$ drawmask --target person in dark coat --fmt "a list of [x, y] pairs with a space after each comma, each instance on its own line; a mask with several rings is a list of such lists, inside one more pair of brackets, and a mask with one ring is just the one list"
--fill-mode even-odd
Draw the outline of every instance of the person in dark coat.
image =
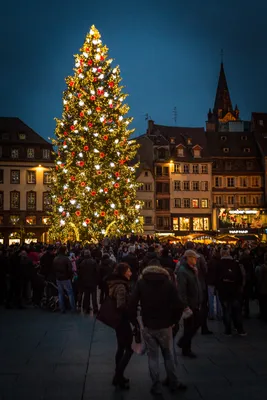
[[62, 245], [59, 249], [58, 255], [54, 258], [53, 262], [53, 266], [55, 273], [56, 277], [56, 281], [58, 289], [59, 299], [59, 304], [61, 312], [65, 314], [65, 307], [64, 290], [67, 293], [69, 300], [72, 312], [76, 310], [74, 295], [71, 280], [73, 275], [71, 262], [66, 255], [66, 247]]
[[174, 272], [175, 266], [175, 262], [174, 262], [172, 257], [169, 255], [169, 251], [168, 248], [164, 248], [160, 257], [159, 258], [160, 263], [163, 268], [168, 268], [173, 270]]
[[102, 304], [104, 300], [108, 295], [108, 288], [107, 281], [108, 277], [112, 274], [115, 265], [113, 261], [110, 259], [109, 254], [105, 253], [102, 258], [99, 268], [99, 278], [100, 298], [100, 304]]
[[148, 249], [148, 250], [143, 259], [142, 265], [142, 269], [146, 268], [151, 260], [155, 260], [158, 259], [158, 256], [153, 246], [150, 246]]
[[184, 319], [184, 331], [183, 335], [178, 342], [178, 346], [182, 349], [183, 356], [194, 358], [197, 356], [191, 351], [191, 343], [194, 336], [201, 325], [202, 320], [201, 315], [201, 307], [203, 300], [203, 292], [201, 283], [199, 279], [199, 271], [197, 265], [197, 261], [200, 256], [193, 250], [187, 250], [184, 254], [184, 260], [179, 269], [177, 275], [177, 279], [180, 297], [183, 303], [185, 311], [189, 312], [191, 314], [188, 318]]
[[178, 294], [177, 289], [171, 281], [168, 271], [164, 268], [157, 266], [149, 266], [144, 269], [142, 273], [142, 277], [137, 283], [129, 303], [129, 309], [133, 316], [136, 317], [138, 304], [140, 303], [142, 312], [142, 318], [144, 326], [143, 336], [148, 352], [148, 359], [150, 374], [152, 381], [151, 393], [154, 395], [162, 395], [159, 368], [159, 347], [161, 350], [163, 357], [169, 385], [172, 392], [182, 389], [186, 389], [185, 385], [178, 382], [172, 351], [172, 326], [176, 325], [180, 319], [184, 308]]
[[85, 249], [84, 252], [84, 259], [79, 266], [79, 273], [78, 271], [79, 279], [79, 284], [80, 284], [84, 294], [83, 307], [83, 311], [88, 314], [90, 311], [90, 300], [92, 300], [93, 311], [95, 315], [98, 311], [97, 296], [98, 274], [98, 267], [97, 263], [91, 256], [90, 250]]
[[223, 320], [225, 327], [225, 334], [229, 336], [232, 334], [232, 322], [239, 335], [243, 336], [247, 335], [243, 328], [242, 313], [242, 301], [244, 282], [245, 278], [244, 278], [240, 264], [231, 257], [229, 249], [222, 249], [221, 255], [221, 259], [217, 269], [216, 285], [223, 310]]
[[128, 307], [130, 288], [129, 282], [132, 274], [131, 270], [128, 264], [124, 263], [120, 263], [115, 268], [113, 274], [108, 277], [107, 282], [109, 289], [109, 294], [110, 298], [115, 299], [117, 308], [121, 314], [121, 321], [119, 325], [116, 329], [117, 347], [115, 362], [116, 365], [115, 374], [113, 381], [113, 385], [125, 389], [129, 388], [129, 379], [124, 377], [124, 372], [132, 356], [133, 352], [132, 347], [133, 335], [128, 312]]
[[131, 277], [131, 281], [134, 283], [136, 282], [138, 278], [139, 266], [139, 262], [137, 257], [135, 253], [135, 246], [133, 245], [134, 246], [129, 246], [128, 253], [127, 255], [122, 258], [122, 262], [123, 262], [129, 265], [132, 273]]

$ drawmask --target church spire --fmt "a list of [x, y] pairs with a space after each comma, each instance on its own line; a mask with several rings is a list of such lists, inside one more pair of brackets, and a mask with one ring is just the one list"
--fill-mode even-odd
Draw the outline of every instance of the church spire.
[[229, 91], [225, 74], [223, 62], [221, 62], [221, 65], [219, 78], [216, 95], [214, 105], [214, 112], [220, 119], [224, 117], [228, 112], [233, 112], [233, 109]]

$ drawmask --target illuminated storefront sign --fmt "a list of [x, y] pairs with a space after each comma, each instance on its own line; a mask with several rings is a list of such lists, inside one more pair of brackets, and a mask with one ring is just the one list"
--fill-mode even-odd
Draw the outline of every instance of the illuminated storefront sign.
[[247, 234], [248, 232], [248, 230], [229, 230], [229, 234]]
[[236, 209], [238, 210], [229, 210], [229, 214], [237, 214], [235, 215], [239, 214], [243, 215], [245, 214], [247, 215], [252, 214], [256, 214], [259, 212], [256, 210], [240, 210]]

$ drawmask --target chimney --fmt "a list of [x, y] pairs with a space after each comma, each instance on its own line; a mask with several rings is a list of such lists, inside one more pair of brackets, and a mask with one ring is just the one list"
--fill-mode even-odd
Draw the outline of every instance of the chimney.
[[148, 134], [152, 134], [152, 133], [154, 129], [154, 121], [150, 119], [149, 121], [148, 119], [148, 128], [147, 132]]

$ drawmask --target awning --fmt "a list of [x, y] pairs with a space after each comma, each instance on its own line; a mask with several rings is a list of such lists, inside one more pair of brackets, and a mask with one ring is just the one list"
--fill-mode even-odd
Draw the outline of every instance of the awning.
[[245, 235], [241, 236], [238, 238], [239, 240], [250, 241], [259, 241], [259, 237], [255, 235], [251, 234], [253, 235]]

